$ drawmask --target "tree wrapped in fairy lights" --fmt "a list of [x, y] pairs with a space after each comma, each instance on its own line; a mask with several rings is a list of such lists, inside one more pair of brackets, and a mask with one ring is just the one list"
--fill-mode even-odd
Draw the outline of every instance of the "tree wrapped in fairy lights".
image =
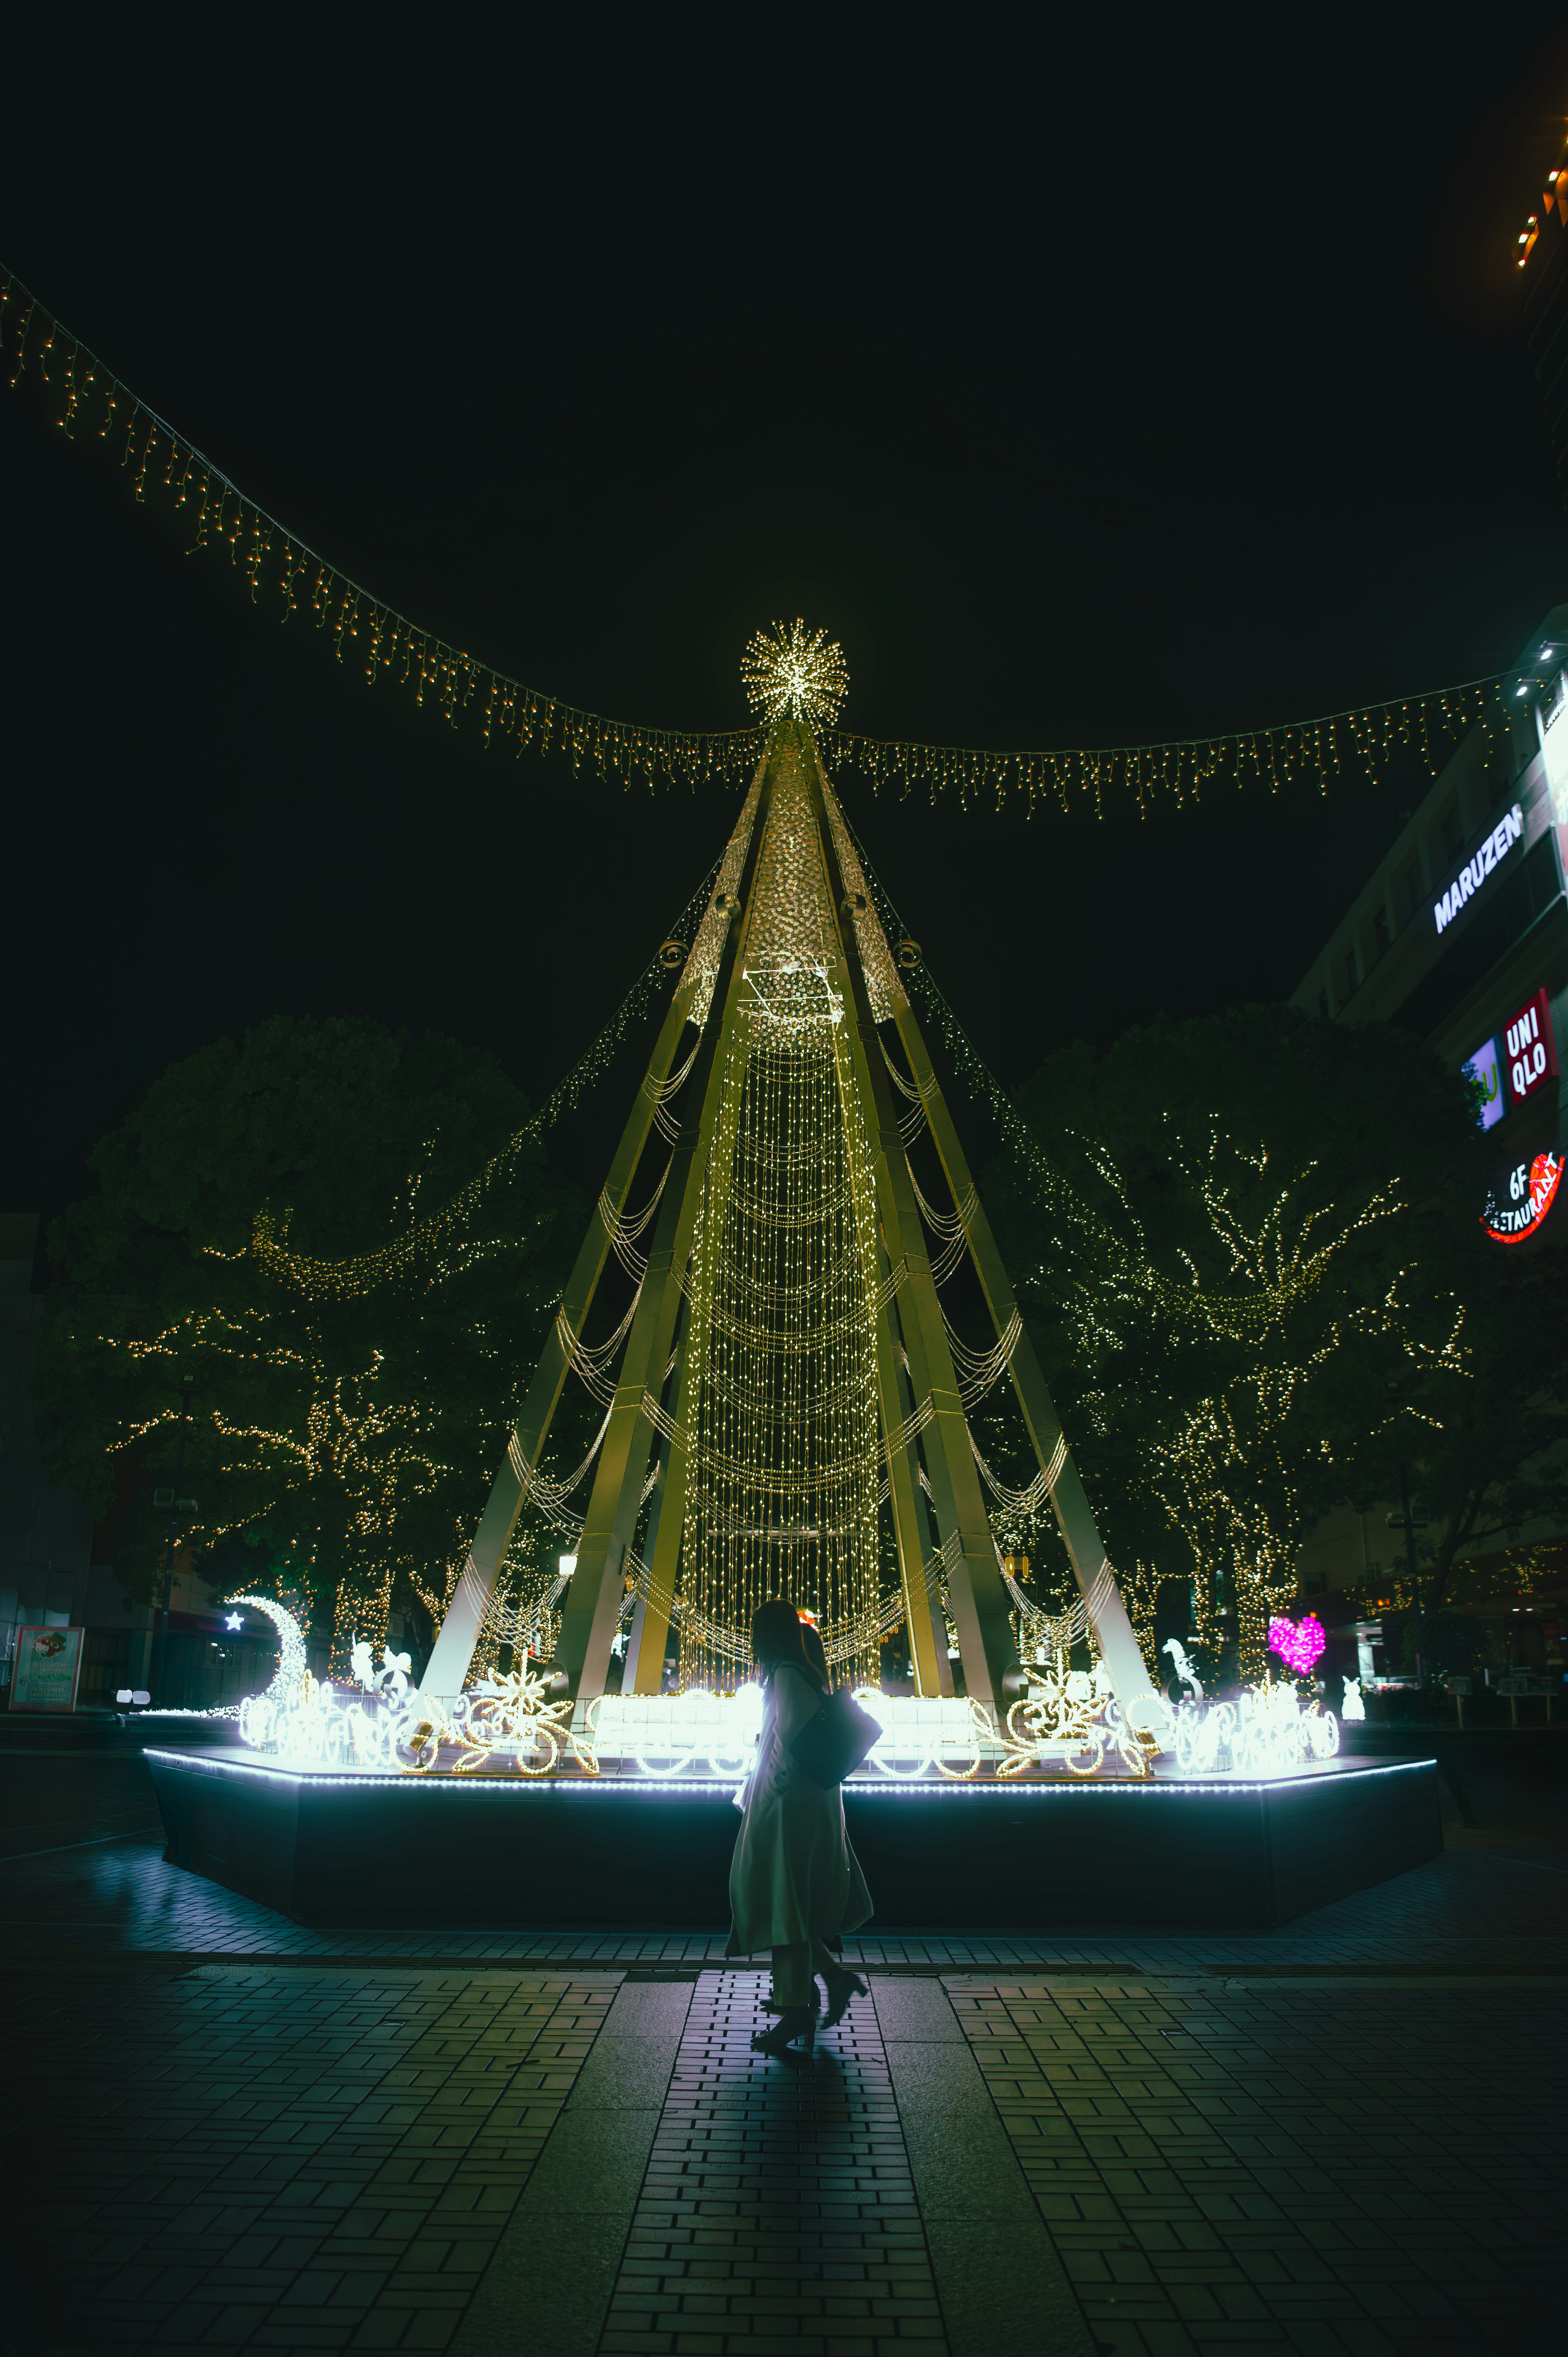
[[[505, 1371], [533, 1348], [559, 1279], [557, 1230], [577, 1212], [575, 1192], [546, 1173], [525, 1100], [490, 1059], [442, 1039], [391, 1033], [365, 1020], [278, 1018], [175, 1065], [94, 1157], [100, 1190], [55, 1223], [50, 1254], [63, 1271], [41, 1347], [40, 1407], [57, 1472], [115, 1526], [115, 1570], [130, 1597], [154, 1597], [166, 1558], [167, 1515], [152, 1503], [156, 1482], [171, 1478], [181, 1436], [182, 1378], [193, 1375], [183, 1480], [197, 1503], [181, 1540], [215, 1577], [300, 1589], [331, 1614], [334, 1672], [347, 1676], [356, 1637], [382, 1645], [394, 1590], [438, 1626], [467, 1542], [471, 1498], [516, 1393]], [[442, 1207], [493, 1145], [511, 1144], [507, 1166], [471, 1210], [455, 1252], [401, 1265], [399, 1280], [367, 1293], [328, 1288], [305, 1294], [254, 1249], [257, 1200], [271, 1201], [269, 1232], [332, 1250], [400, 1235]]]
[[1199, 1636], [1219, 1653], [1221, 1610], [1231, 1612], [1243, 1677], [1268, 1674], [1268, 1624], [1296, 1598], [1300, 1543], [1322, 1512], [1420, 1448], [1462, 1409], [1470, 1387], [1459, 1258], [1472, 1245], [1444, 1206], [1444, 1188], [1462, 1196], [1477, 1147], [1465, 1085], [1415, 1042], [1380, 1028], [1324, 1026], [1289, 1009], [1257, 1009], [1132, 1031], [1101, 1056], [1082, 1046], [1056, 1053], [1018, 1097], [1017, 1150], [992, 1175], [993, 1192], [1052, 1379], [1072, 1413], [1091, 1485], [1119, 1552], [1140, 1566], [1127, 1589], [1152, 1668], [1154, 1614], [1163, 1570], [1189, 1583]]

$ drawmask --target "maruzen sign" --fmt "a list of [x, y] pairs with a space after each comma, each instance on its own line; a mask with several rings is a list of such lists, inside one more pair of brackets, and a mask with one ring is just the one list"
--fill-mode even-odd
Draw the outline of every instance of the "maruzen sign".
[[1521, 806], [1517, 803], [1504, 816], [1434, 906], [1435, 929], [1439, 935], [1453, 922], [1476, 892], [1479, 891], [1502, 864], [1512, 848], [1523, 839], [1523, 818]]

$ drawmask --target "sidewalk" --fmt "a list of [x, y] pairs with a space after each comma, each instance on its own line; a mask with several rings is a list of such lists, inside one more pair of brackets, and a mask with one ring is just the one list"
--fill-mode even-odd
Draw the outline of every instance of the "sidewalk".
[[162, 1864], [156, 1843], [131, 1840], [60, 1849], [0, 1866], [9, 1997], [5, 2043], [23, 2250], [0, 2338], [8, 2357], [117, 2357], [122, 2350], [445, 2350], [473, 2357], [538, 2349], [553, 2357], [940, 2357], [1048, 2350], [1057, 2357], [1462, 2352], [1556, 2319], [1567, 1875], [1560, 1862], [1470, 1849], [1273, 1932], [1224, 1940], [863, 1937], [872, 1992], [806, 2061], [776, 2063], [749, 2051], [765, 1975], [721, 1967], [719, 1931], [645, 1937], [458, 1927], [442, 1935], [309, 1932]]

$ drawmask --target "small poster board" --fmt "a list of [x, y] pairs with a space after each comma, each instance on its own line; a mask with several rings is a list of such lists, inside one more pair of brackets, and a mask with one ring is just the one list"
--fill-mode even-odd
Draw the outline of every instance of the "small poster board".
[[9, 1704], [10, 1711], [60, 1712], [74, 1711], [86, 1631], [81, 1627], [58, 1628], [25, 1626], [19, 1628]]

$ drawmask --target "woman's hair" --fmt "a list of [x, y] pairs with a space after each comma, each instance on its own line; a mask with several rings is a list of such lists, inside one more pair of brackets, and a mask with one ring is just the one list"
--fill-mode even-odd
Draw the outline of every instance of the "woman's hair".
[[825, 1655], [820, 1672], [804, 1640], [816, 1634], [800, 1621], [795, 1607], [783, 1598], [772, 1598], [761, 1605], [753, 1616], [751, 1633], [752, 1649], [757, 1660], [769, 1671], [785, 1661], [805, 1672], [815, 1682], [825, 1682]]
[[822, 1641], [819, 1631], [813, 1623], [803, 1620], [800, 1622], [800, 1641], [808, 1660], [821, 1682], [825, 1685], [830, 1683], [829, 1670]]

